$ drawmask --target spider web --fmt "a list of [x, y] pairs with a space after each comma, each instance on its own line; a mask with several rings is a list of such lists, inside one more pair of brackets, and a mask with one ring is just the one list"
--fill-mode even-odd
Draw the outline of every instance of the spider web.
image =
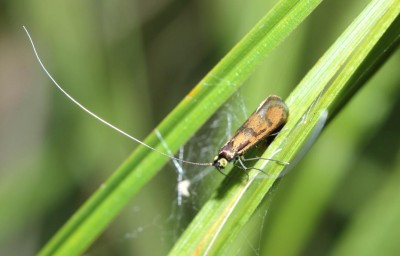
[[[165, 214], [156, 214], [150, 218], [150, 222], [144, 222], [130, 229], [123, 234], [118, 244], [135, 244], [135, 241], [146, 237], [156, 229], [160, 235], [153, 241], [155, 245], [160, 244], [165, 245], [165, 251], [151, 255], [165, 255], [181, 235], [215, 189], [225, 177], [211, 167], [192, 166], [182, 165], [176, 160], [171, 162], [163, 171], [173, 173], [174, 182], [171, 182], [170, 191], [172, 195], [169, 202], [170, 206], [169, 211]], [[230, 103], [226, 104], [185, 146], [180, 149], [177, 155], [179, 158], [191, 161], [203, 161], [207, 159], [212, 160], [220, 146], [224, 144], [231, 135], [246, 118], [247, 112], [239, 94], [235, 95]], [[262, 255], [263, 239], [265, 235], [265, 228], [269, 217], [268, 213], [277, 184], [275, 185], [266, 198], [232, 244], [240, 244], [240, 247], [232, 246], [228, 255]], [[304, 155], [319, 135], [327, 121], [328, 112], [324, 111], [313, 117], [306, 113], [303, 122], [298, 124], [297, 129], [301, 129], [308, 119], [318, 117], [318, 122], [315, 128], [310, 134], [303, 151], [298, 154], [284, 174], [288, 172]], [[131, 218], [136, 218], [142, 206], [134, 203], [131, 208]], [[314, 103], [309, 109], [312, 110]], [[161, 141], [163, 136], [159, 135]]]
[[[150, 235], [152, 243], [166, 250], [162, 252], [153, 252], [152, 255], [164, 255], [179, 238], [201, 208], [225, 177], [212, 167], [194, 166], [180, 163], [176, 160], [171, 160], [167, 166], [161, 171], [160, 176], [167, 176], [169, 185], [162, 199], [164, 204], [169, 204], [168, 211], [155, 213], [144, 220], [136, 221], [141, 218], [145, 209], [154, 207], [153, 203], [140, 198], [155, 192], [145, 189], [139, 193], [138, 199], [133, 201], [109, 229], [120, 229], [111, 241], [105, 242], [99, 238], [88, 252], [89, 255], [102, 255], [106, 247], [114, 252], [126, 247], [123, 251], [135, 252], [135, 245], [148, 240]], [[200, 162], [212, 161], [218, 150], [230, 137], [233, 133], [248, 116], [248, 112], [241, 96], [237, 92], [230, 101], [221, 108], [185, 146], [181, 147], [175, 156], [189, 161]], [[131, 219], [132, 223], [121, 229], [118, 223], [126, 221], [126, 219]], [[160, 177], [155, 177], [155, 183], [162, 182]], [[165, 152], [170, 153], [168, 146], [164, 143]], [[163, 142], [163, 134], [157, 134], [161, 142]], [[257, 251], [252, 244], [251, 251]], [[264, 217], [264, 213], [258, 216]]]

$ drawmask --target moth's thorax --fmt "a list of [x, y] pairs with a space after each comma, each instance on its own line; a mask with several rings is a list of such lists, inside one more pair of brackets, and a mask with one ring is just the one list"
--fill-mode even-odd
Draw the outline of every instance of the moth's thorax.
[[237, 155], [237, 151], [233, 149], [229, 143], [222, 147], [218, 153], [218, 158], [224, 158], [229, 162], [233, 161], [236, 157]]
[[231, 162], [236, 159], [237, 155], [234, 151], [230, 150], [229, 147], [228, 148], [226, 144], [224, 147], [222, 147], [218, 154], [214, 159], [213, 166], [220, 170], [225, 168], [228, 163]]

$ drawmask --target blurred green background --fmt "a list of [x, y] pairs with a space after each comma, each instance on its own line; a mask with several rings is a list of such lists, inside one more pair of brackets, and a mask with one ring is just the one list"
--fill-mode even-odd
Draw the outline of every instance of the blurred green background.
[[[241, 1], [237, 0], [191, 1], [162, 0], [144, 1], [50, 1], [1, 1], [0, 13], [0, 255], [34, 255], [132, 151], [138, 145], [101, 124], [81, 111], [52, 86], [36, 61], [22, 25], [27, 26], [46, 66], [60, 84], [87, 107], [114, 124], [140, 139], [144, 138], [255, 23], [274, 5], [276, 1]], [[303, 161], [279, 182], [266, 202], [243, 232], [235, 252], [241, 255], [377, 255], [395, 255], [400, 249], [400, 170], [400, 122], [399, 118], [400, 106], [400, 56], [397, 52], [329, 125]], [[215, 153], [229, 135], [268, 94], [278, 94], [285, 98], [318, 59], [370, 1], [326, 0], [293, 35], [269, 56], [243, 88], [204, 128], [184, 150], [185, 154], [200, 156]], [[183, 176], [192, 182], [190, 198], [181, 198], [176, 190], [179, 178], [177, 170], [171, 163], [141, 192], [87, 252], [91, 255], [165, 255], [207, 198], [214, 184], [223, 178], [219, 173], [200, 169], [194, 175], [189, 168]], [[205, 145], [199, 141], [216, 127], [222, 130], [220, 138]], [[205, 171], [206, 178], [197, 180], [200, 171]]]

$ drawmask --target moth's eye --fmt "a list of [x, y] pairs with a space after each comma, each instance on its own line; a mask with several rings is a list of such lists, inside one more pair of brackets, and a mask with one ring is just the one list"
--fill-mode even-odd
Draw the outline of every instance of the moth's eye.
[[225, 168], [228, 163], [227, 159], [223, 158], [222, 157], [219, 161], [219, 163], [221, 168]]

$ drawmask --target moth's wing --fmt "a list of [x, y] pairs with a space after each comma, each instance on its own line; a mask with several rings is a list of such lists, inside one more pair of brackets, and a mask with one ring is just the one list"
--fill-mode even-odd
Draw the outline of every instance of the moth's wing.
[[278, 128], [282, 126], [286, 123], [288, 116], [288, 109], [285, 103], [277, 96], [271, 96], [264, 100], [257, 109], [246, 121], [238, 130], [235, 134], [227, 143], [223, 148], [231, 150], [238, 153], [235, 155], [239, 155], [241, 154], [253, 146], [259, 141], [272, 133]]

